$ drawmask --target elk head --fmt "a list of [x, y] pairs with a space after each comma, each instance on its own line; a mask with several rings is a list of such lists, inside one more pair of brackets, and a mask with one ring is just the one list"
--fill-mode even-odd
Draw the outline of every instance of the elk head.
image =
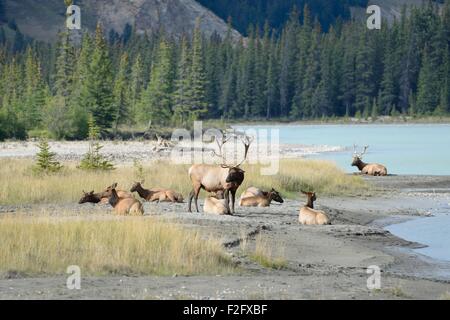
[[102, 197], [110, 197], [112, 193], [112, 190], [117, 188], [117, 183], [114, 184], [106, 188], [102, 195]]
[[317, 200], [316, 193], [314, 192], [307, 192], [302, 190], [301, 193], [307, 196], [308, 198], [308, 200], [314, 201], [313, 202]]
[[[227, 135], [226, 133], [222, 133], [222, 137], [219, 139], [216, 135], [215, 140], [218, 146], [219, 152], [213, 151], [213, 155], [221, 159], [221, 168], [229, 168], [229, 173], [226, 179], [226, 183], [236, 183], [239, 185], [244, 181], [244, 174], [246, 172], [239, 167], [247, 160], [248, 153], [250, 146], [253, 141], [253, 137], [245, 135], [235, 135], [237, 134]], [[224, 145], [233, 137], [238, 137], [244, 145], [245, 150], [243, 159], [240, 163], [235, 165], [231, 165], [226, 163], [226, 157], [223, 150]]]
[[100, 202], [100, 198], [96, 195], [95, 196], [94, 191], [87, 193], [83, 191], [83, 197], [79, 200], [79, 204], [90, 203], [96, 203]]
[[130, 190], [130, 192], [137, 192], [137, 190], [142, 189], [142, 183], [143, 185], [145, 181], [143, 180], [140, 182], [135, 182]]
[[362, 152], [360, 153], [357, 152], [357, 147], [354, 143], [354, 147], [353, 160], [351, 165], [353, 166], [357, 166], [361, 163], [363, 156], [366, 152], [369, 146], [368, 145], [364, 146], [364, 148]]
[[273, 187], [269, 193], [272, 195], [272, 200], [277, 202], [280, 203], [284, 203], [284, 201], [278, 191], [276, 191]]

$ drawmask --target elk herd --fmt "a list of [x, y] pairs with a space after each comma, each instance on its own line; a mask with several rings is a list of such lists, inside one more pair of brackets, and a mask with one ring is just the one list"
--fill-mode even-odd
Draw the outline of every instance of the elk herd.
[[[189, 168], [188, 173], [192, 186], [192, 190], [189, 195], [188, 202], [188, 211], [192, 213], [192, 201], [194, 201], [196, 211], [199, 213], [198, 200], [201, 189], [209, 193], [204, 201], [203, 210], [205, 214], [230, 215], [235, 213], [236, 192], [243, 182], [245, 177], [245, 171], [239, 167], [247, 160], [249, 149], [253, 139], [246, 135], [229, 135], [223, 134], [220, 138], [216, 137], [215, 141], [219, 151], [213, 151], [213, 155], [221, 159], [220, 165], [194, 164]], [[108, 187], [102, 192], [96, 193], [92, 191], [88, 193], [84, 192], [78, 204], [90, 203], [111, 205], [117, 215], [123, 215], [140, 216], [144, 215], [144, 208], [142, 204], [133, 194], [137, 193], [144, 201], [153, 202], [161, 202], [184, 203], [184, 198], [180, 193], [170, 189], [160, 188], [144, 189], [144, 181], [134, 183], [129, 191], [117, 189], [117, 182]], [[250, 187], [241, 194], [239, 201], [239, 207], [269, 207], [273, 201], [281, 204], [285, 202], [279, 192], [272, 188], [268, 192], [255, 187]], [[301, 190], [300, 194], [306, 196], [306, 204], [299, 209], [298, 222], [304, 225], [323, 225], [330, 224], [330, 218], [325, 212], [314, 209], [314, 203], [317, 199], [315, 192]], [[387, 176], [387, 168], [380, 164], [362, 162], [363, 155], [367, 152], [368, 146], [365, 146], [361, 153], [356, 152], [358, 146], [354, 145], [354, 151], [352, 165], [357, 167], [361, 174], [375, 176]], [[245, 149], [243, 160], [237, 164], [227, 164], [224, 150], [224, 146], [232, 137], [237, 138], [243, 143]]]

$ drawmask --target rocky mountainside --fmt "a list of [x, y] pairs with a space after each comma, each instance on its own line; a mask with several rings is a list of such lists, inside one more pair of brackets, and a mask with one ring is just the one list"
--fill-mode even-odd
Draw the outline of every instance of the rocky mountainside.
[[[138, 32], [153, 32], [162, 29], [167, 33], [177, 37], [185, 33], [189, 33], [194, 29], [196, 17], [201, 17], [201, 29], [207, 36], [215, 32], [223, 36], [227, 31], [227, 24], [217, 16], [194, 0], [79, 0], [73, 2], [81, 7], [82, 21], [82, 27], [92, 30], [97, 21], [101, 22], [106, 30], [114, 30], [121, 34], [127, 24], [135, 25]], [[58, 32], [64, 27], [65, 13], [64, 0], [45, 0], [41, 1], [29, 0], [2, 0], [4, 9], [4, 15], [7, 21], [14, 19], [23, 33], [38, 40], [51, 41], [55, 40]], [[239, 33], [233, 29], [233, 37], [240, 37]]]

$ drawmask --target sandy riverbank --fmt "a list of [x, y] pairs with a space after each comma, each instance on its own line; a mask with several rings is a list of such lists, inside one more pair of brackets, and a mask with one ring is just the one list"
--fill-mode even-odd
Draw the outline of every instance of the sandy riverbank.
[[[71, 291], [65, 288], [66, 277], [0, 279], [0, 299], [60, 299], [64, 298], [87, 299], [182, 299], [186, 298], [203, 299], [395, 299], [413, 298], [438, 299], [450, 292], [449, 264], [436, 262], [414, 253], [409, 249], [421, 246], [398, 238], [381, 228], [386, 224], [410, 217], [431, 215], [436, 207], [449, 204], [449, 192], [434, 193], [433, 189], [450, 190], [450, 177], [391, 176], [368, 179], [378, 190], [377, 195], [369, 198], [326, 198], [319, 195], [318, 206], [329, 213], [332, 218], [332, 225], [316, 227], [297, 225], [297, 212], [302, 202], [298, 200], [288, 200], [282, 205], [275, 204], [269, 208], [238, 208], [235, 216], [218, 217], [186, 212], [186, 204], [145, 204], [147, 211], [161, 218], [179, 222], [187, 227], [199, 230], [207, 236], [212, 234], [223, 239], [223, 243], [242, 271], [234, 276], [156, 277], [105, 277], [83, 278], [81, 291]], [[245, 240], [248, 246], [253, 246], [259, 233], [283, 250], [287, 265], [283, 270], [267, 269], [252, 261], [241, 252], [240, 243]], [[38, 210], [53, 211], [55, 215], [62, 210], [79, 210], [96, 214], [100, 217], [111, 212], [108, 207], [68, 205], [62, 206], [43, 205], [23, 208], [27, 210]], [[382, 286], [380, 290], [368, 290], [366, 284], [367, 279], [366, 268], [371, 265], [379, 265], [382, 271]], [[17, 211], [22, 209], [11, 207], [4, 211]]]
[[[103, 147], [101, 153], [107, 158], [116, 164], [121, 165], [131, 163], [136, 159], [143, 162], [166, 157], [170, 155], [170, 151], [164, 150], [157, 151], [155, 141], [100, 141]], [[89, 148], [89, 142], [85, 141], [50, 141], [49, 145], [59, 161], [80, 161]], [[294, 145], [284, 144], [279, 146], [279, 152], [281, 157], [288, 158], [294, 158], [318, 154], [320, 153], [342, 151], [342, 148], [338, 146], [318, 145], [306, 145], [298, 144]], [[38, 142], [26, 141], [20, 142], [0, 142], [0, 158], [33, 158], [38, 151]], [[198, 152], [202, 149], [206, 151], [215, 149], [217, 145], [204, 143], [203, 145], [197, 144], [179, 143], [178, 147], [183, 148], [186, 153]], [[251, 154], [250, 159], [255, 155]]]

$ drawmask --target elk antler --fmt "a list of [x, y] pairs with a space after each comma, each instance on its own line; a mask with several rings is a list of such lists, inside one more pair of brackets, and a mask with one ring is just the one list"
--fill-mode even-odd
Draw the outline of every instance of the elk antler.
[[365, 147], [364, 145], [364, 150], [363, 151], [360, 155], [361, 158], [366, 152], [369, 146], [367, 144]]
[[222, 132], [222, 136], [220, 140], [216, 135], [215, 140], [217, 145], [219, 149], [218, 154], [214, 149], [212, 152], [213, 155], [222, 159], [222, 165], [225, 165], [226, 159], [223, 149], [223, 147], [231, 138], [231, 136], [227, 136], [225, 132]]
[[357, 146], [358, 145], [354, 144], [354, 155], [359, 158], [363, 158], [361, 157], [366, 153], [369, 146], [368, 145], [364, 146], [364, 148], [362, 152], [360, 153], [357, 152]]
[[247, 155], [248, 155], [249, 148], [254, 139], [254, 137], [252, 136], [245, 135], [241, 135], [239, 136], [245, 147], [244, 159], [235, 167], [238, 167], [244, 163], [247, 159]]

